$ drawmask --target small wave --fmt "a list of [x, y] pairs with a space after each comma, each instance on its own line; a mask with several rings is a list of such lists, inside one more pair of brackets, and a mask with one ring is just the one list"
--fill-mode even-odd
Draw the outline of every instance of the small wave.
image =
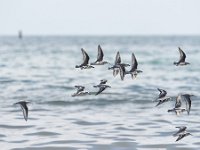
[[13, 125], [6, 125], [0, 124], [0, 128], [5, 129], [24, 129], [36, 127], [33, 125], [20, 126], [18, 125], [19, 126], [15, 125], [11, 126]]
[[44, 132], [41, 132], [29, 133], [23, 135], [30, 136], [49, 136], [62, 135], [59, 133], [54, 132], [42, 131]]
[[74, 124], [88, 126], [101, 125], [109, 124], [106, 122], [91, 122], [80, 120], [77, 121], [73, 122]]

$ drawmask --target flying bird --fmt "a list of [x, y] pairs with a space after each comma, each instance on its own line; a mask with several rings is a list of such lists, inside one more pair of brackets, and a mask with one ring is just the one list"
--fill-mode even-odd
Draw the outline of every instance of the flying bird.
[[[117, 75], [120, 71], [120, 67], [124, 67], [131, 66], [129, 64], [121, 63], [121, 59], [119, 51], [118, 51], [116, 55], [114, 65], [113, 66], [108, 68], [109, 70], [113, 70], [113, 75], [114, 77], [117, 76]], [[123, 75], [125, 71], [120, 73], [122, 74], [120, 75], [122, 80], [124, 76], [125, 75]], [[121, 68], [122, 70], [121, 71], [125, 70], [123, 69], [125, 68]]]
[[142, 73], [142, 71], [141, 70], [137, 70], [138, 64], [137, 60], [133, 52], [132, 55], [132, 63], [130, 71], [125, 72], [125, 74], [131, 74], [132, 79], [137, 76], [138, 73]]
[[16, 104], [14, 105], [19, 104], [22, 110], [24, 118], [27, 122], [28, 118], [28, 109], [27, 104], [31, 102], [25, 101], [20, 101], [16, 103], [13, 104]]
[[[99, 88], [99, 89], [95, 95], [97, 95], [101, 93], [107, 88], [111, 88], [111, 86], [105, 85], [100, 85], [96, 87], [100, 87]], [[95, 87], [97, 86], [93, 86]]]
[[124, 80], [125, 75], [127, 74], [131, 74], [132, 79], [134, 79], [137, 75], [137, 74], [142, 72], [142, 71], [137, 69], [138, 65], [137, 59], [136, 58], [133, 52], [132, 54], [132, 58], [131, 69], [128, 71], [127, 72], [125, 67], [129, 65], [130, 64], [126, 64], [120, 63], [116, 64], [112, 67], [117, 68], [118, 68], [118, 69], [120, 73], [121, 80]]
[[176, 138], [176, 142], [189, 135], [193, 135], [191, 133], [184, 131], [186, 132], [183, 132], [179, 134], [177, 140]]
[[191, 98], [190, 97], [194, 95], [188, 94], [179, 94], [176, 99], [175, 107], [181, 107], [183, 101], [184, 101], [186, 105], [186, 109], [188, 114], [189, 115], [191, 108]]
[[181, 133], [185, 132], [187, 128], [186, 126], [182, 126], [178, 127], [175, 127], [179, 129], [176, 133], [173, 134], [173, 136], [176, 136], [180, 134]]
[[76, 65], [75, 68], [87, 69], [94, 68], [93, 66], [89, 65], [89, 59], [90, 59], [88, 55], [84, 49], [82, 47], [81, 52], [82, 50], [83, 59], [83, 63], [80, 65]]
[[99, 89], [96, 93], [95, 95], [97, 95], [104, 91], [106, 88], [111, 88], [111, 86], [107, 85], [106, 84], [107, 80], [105, 79], [101, 80], [100, 79], [100, 84], [94, 86], [92, 87], [99, 88]]
[[163, 103], [168, 101], [171, 100], [171, 97], [167, 97], [166, 94], [167, 96], [167, 91], [159, 88], [157, 88], [159, 92], [160, 92], [158, 97], [155, 101], [155, 102], [159, 101], [158, 102], [156, 106], [159, 106], [160, 104], [164, 104]]
[[77, 94], [83, 91], [84, 91], [85, 87], [80, 85], [76, 85], [75, 88], [77, 88], [77, 93], [76, 91]]
[[185, 130], [188, 128], [185, 126], [181, 126], [179, 127], [175, 127], [179, 129], [176, 133], [173, 134], [173, 136], [178, 136], [178, 139], [177, 137], [176, 142], [189, 135], [193, 135]]
[[174, 65], [179, 66], [187, 65], [191, 63], [185, 62], [186, 56], [186, 55], [180, 47], [178, 47], [179, 52], [180, 54], [180, 58], [178, 62], [174, 62]]
[[159, 88], [156, 89], [160, 92], [160, 93], [158, 97], [158, 99], [163, 98], [167, 95], [167, 91]]
[[86, 91], [87, 92], [84, 91], [85, 87], [80, 85], [77, 85], [73, 87], [77, 88], [77, 92], [73, 94], [72, 93], [72, 97], [86, 95], [90, 93]]
[[109, 63], [107, 61], [103, 61], [104, 54], [102, 49], [100, 45], [98, 45], [98, 51], [97, 60], [93, 63], [90, 64], [93, 65], [103, 65]]

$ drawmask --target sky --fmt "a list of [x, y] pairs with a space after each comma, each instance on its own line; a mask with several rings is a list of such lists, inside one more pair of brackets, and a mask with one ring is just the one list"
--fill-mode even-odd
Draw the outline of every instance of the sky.
[[22, 30], [24, 34], [31, 35], [200, 35], [200, 0], [0, 0], [0, 35], [14, 35], [18, 33], [18, 30]]

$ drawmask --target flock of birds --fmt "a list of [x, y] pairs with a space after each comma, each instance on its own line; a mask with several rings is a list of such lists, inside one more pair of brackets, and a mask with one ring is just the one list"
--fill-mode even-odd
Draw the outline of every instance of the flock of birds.
[[[121, 59], [120, 54], [121, 53], [117, 52], [114, 64], [112, 64], [113, 65], [107, 69], [112, 70], [113, 70], [113, 75], [114, 77], [120, 74], [121, 81], [122, 80], [124, 80], [125, 76], [125, 75], [130, 74], [132, 78], [132, 79], [136, 78], [139, 73], [142, 73], [142, 71], [138, 69], [138, 63], [134, 53], [132, 53], [132, 57], [131, 66], [130, 64], [122, 63]], [[174, 112], [177, 114], [175, 115], [180, 115], [182, 112], [187, 111], [188, 116], [189, 115], [191, 108], [191, 96], [194, 96], [190, 94], [179, 94], [175, 99], [175, 104], [174, 108], [168, 110], [168, 112]], [[94, 62], [89, 64], [89, 60], [90, 58], [89, 56], [83, 48], [81, 49], [83, 57], [83, 61], [80, 65], [76, 65], [75, 68], [86, 69], [96, 68], [93, 66], [95, 65], [99, 65], [110, 64], [109, 62], [103, 60], [104, 54], [102, 49], [100, 45], [98, 45], [98, 51], [97, 60]], [[155, 105], [158, 106], [166, 102], [174, 100], [174, 98], [172, 97], [167, 96], [167, 94], [166, 90], [165, 90], [158, 88], [159, 93], [160, 92], [158, 96], [154, 102], [159, 102]], [[188, 127], [182, 126], [180, 127], [175, 127], [179, 129], [173, 136], [177, 136], [179, 137], [175, 140], [178, 141], [185, 137], [189, 135], [191, 135], [191, 133], [187, 132], [186, 129]], [[98, 95], [108, 88], [111, 88], [111, 86], [107, 85], [107, 81], [106, 79], [102, 79], [99, 84], [94, 86], [94, 88], [99, 88], [99, 90], [94, 95]], [[72, 97], [78, 96], [89, 95], [93, 92], [91, 92], [85, 91], [85, 87], [81, 85], [75, 85], [76, 90], [77, 89], [76, 93], [72, 94]], [[174, 62], [174, 65], [178, 66], [182, 66], [191, 64], [185, 61], [186, 57], [186, 55], [180, 47], [178, 49], [180, 54], [180, 58], [178, 62]], [[25, 101], [20, 101], [14, 104], [20, 105], [21, 108], [23, 112], [24, 119], [27, 121], [28, 119], [28, 109], [27, 104], [31, 102]], [[130, 66], [130, 71], [125, 68], [127, 67]]]

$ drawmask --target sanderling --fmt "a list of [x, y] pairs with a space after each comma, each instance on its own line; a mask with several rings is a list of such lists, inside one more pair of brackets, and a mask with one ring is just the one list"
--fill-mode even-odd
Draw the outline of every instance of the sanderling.
[[186, 61], [185, 63], [186, 55], [180, 47], [178, 47], [180, 55], [180, 58], [178, 62], [174, 62], [174, 65], [179, 66], [181, 66], [191, 64], [187, 62]]
[[82, 47], [81, 52], [82, 50], [83, 59], [83, 63], [80, 65], [76, 65], [75, 68], [88, 69], [93, 68], [95, 68], [87, 63], [89, 63], [89, 59], [90, 59], [88, 55], [84, 49]]
[[19, 104], [23, 112], [24, 119], [27, 121], [28, 119], [28, 109], [27, 104], [31, 102], [25, 101], [20, 101], [16, 103], [13, 104]]
[[104, 54], [102, 49], [100, 45], [98, 45], [98, 51], [97, 60], [93, 63], [90, 64], [93, 65], [103, 65], [109, 63], [107, 61], [103, 61]]

